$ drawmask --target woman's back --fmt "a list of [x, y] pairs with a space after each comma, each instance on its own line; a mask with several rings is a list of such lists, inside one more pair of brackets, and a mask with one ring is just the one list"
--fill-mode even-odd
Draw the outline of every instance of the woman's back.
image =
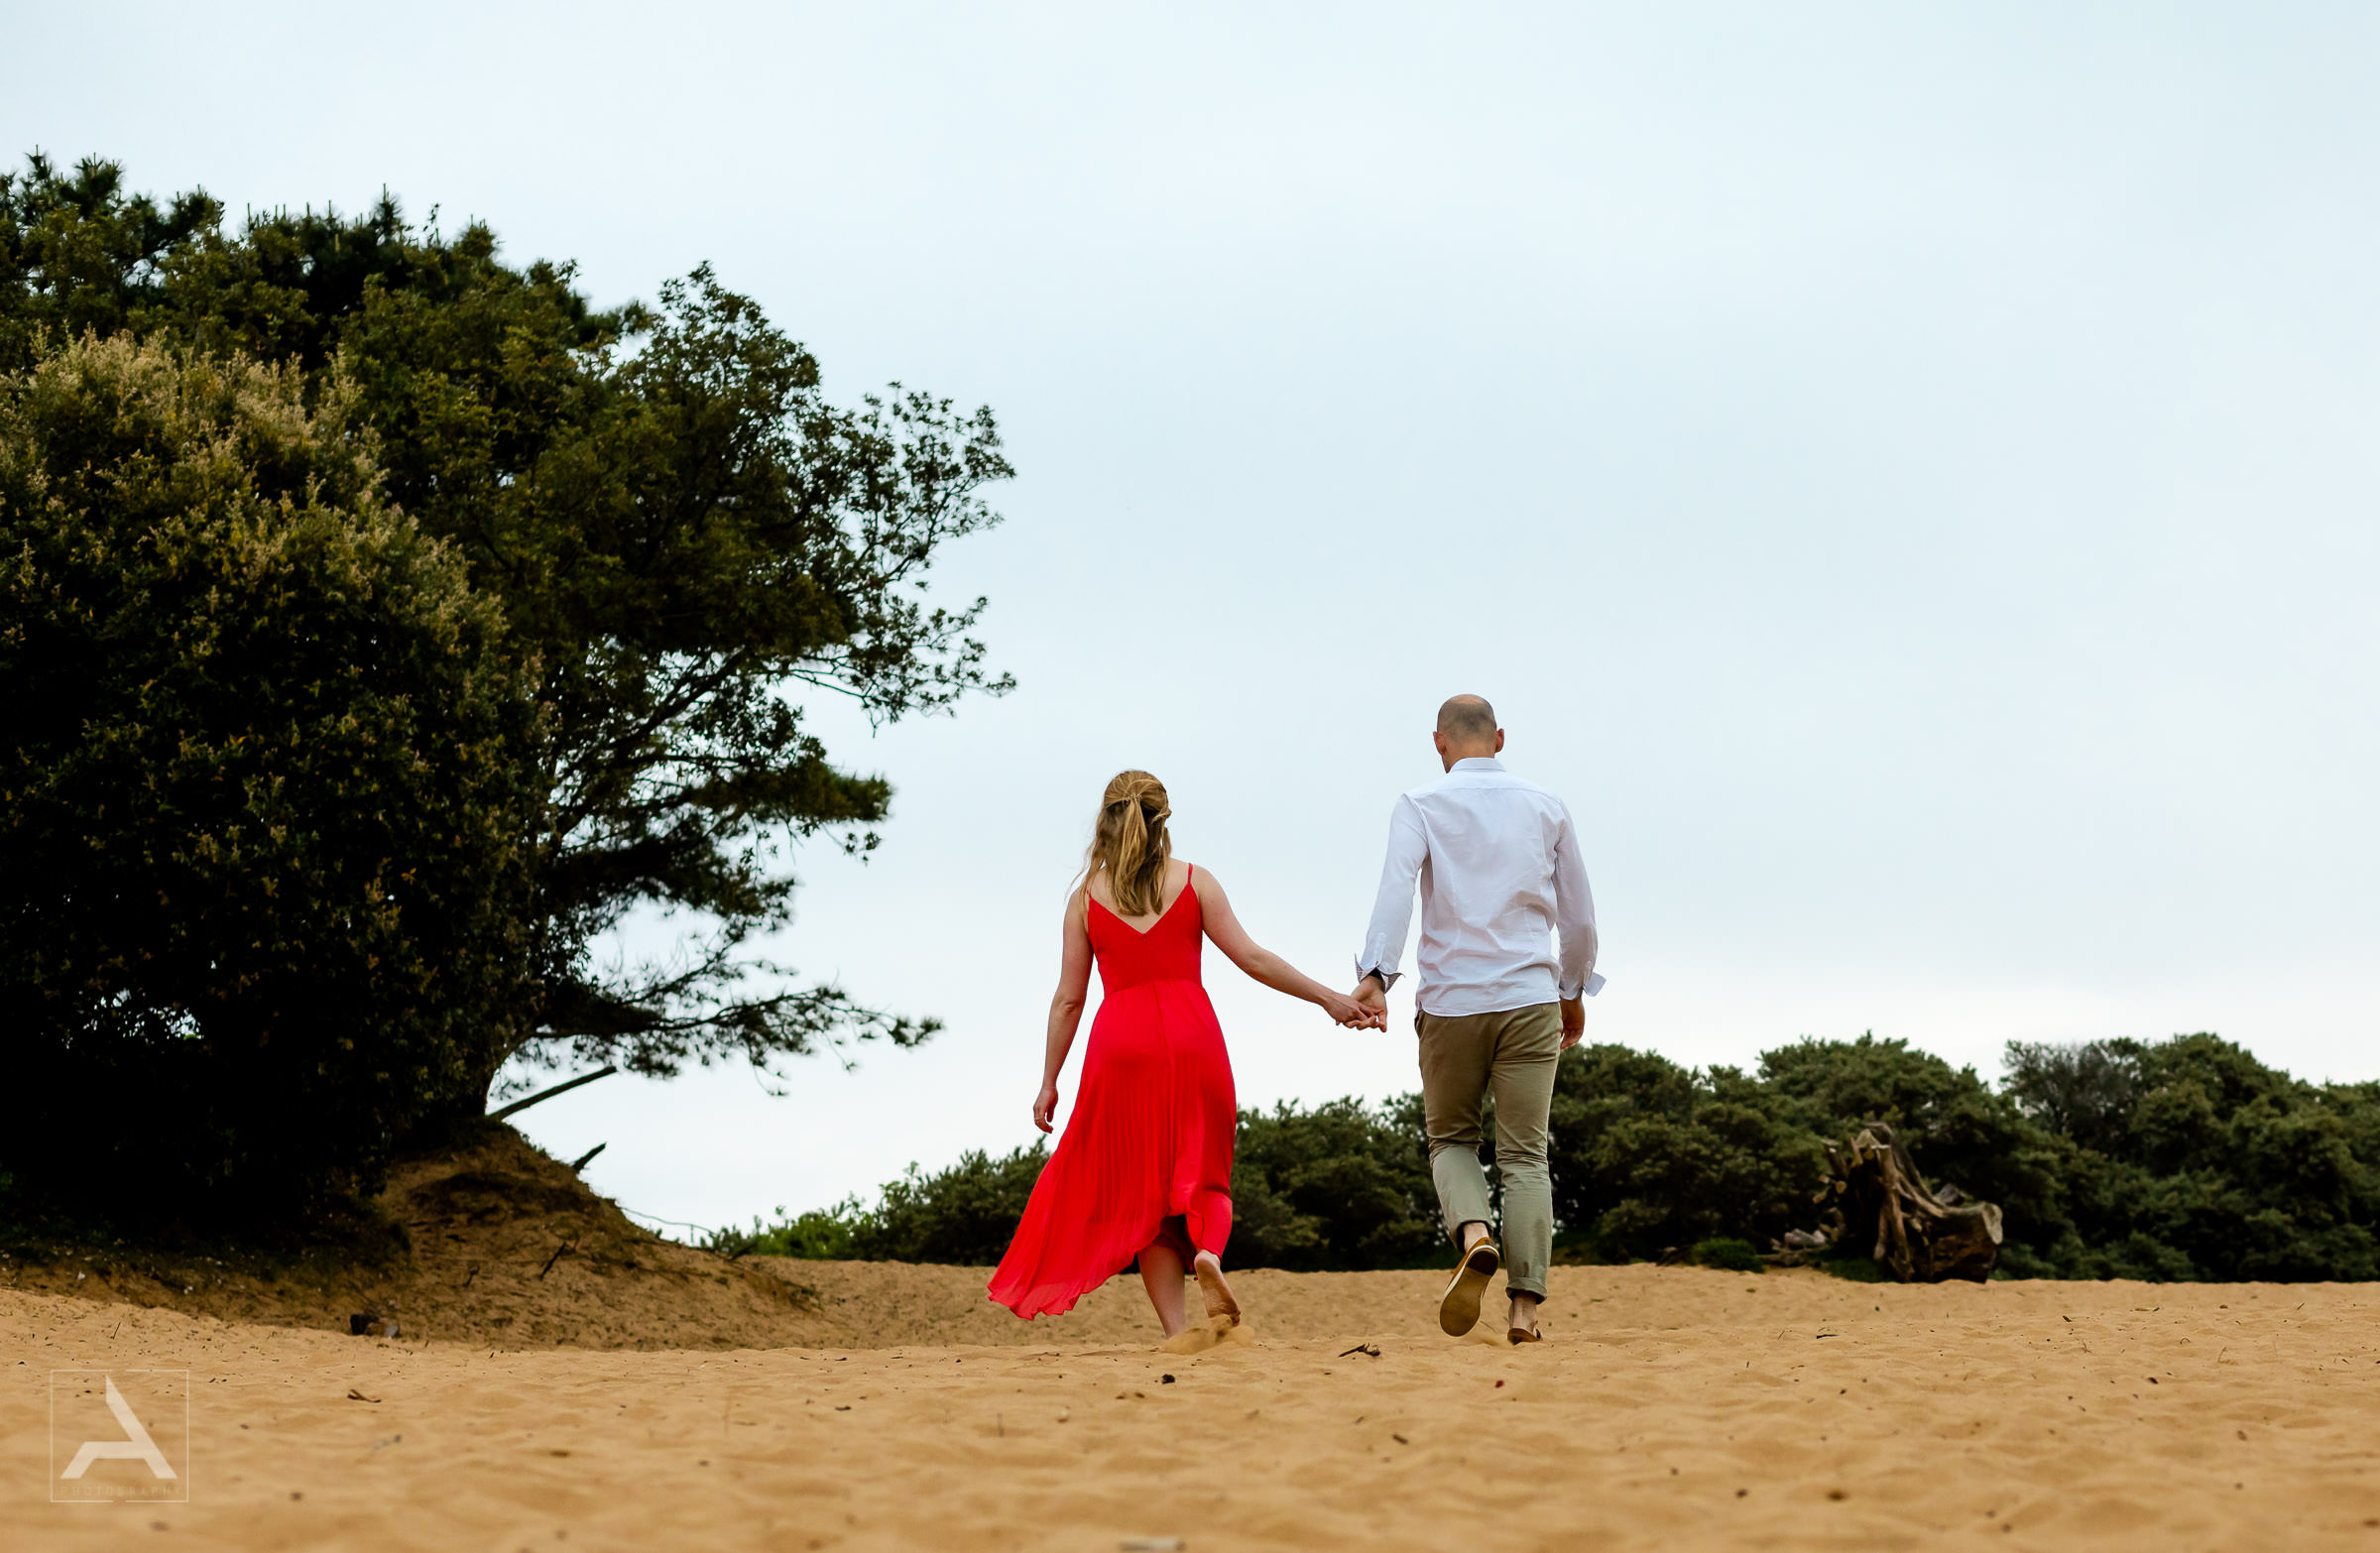
[[1160, 981], [1201, 982], [1203, 919], [1191, 866], [1181, 863], [1175, 870], [1179, 880], [1167, 880], [1173, 895], [1169, 902], [1143, 925], [1125, 920], [1101, 895], [1104, 879], [1096, 878], [1086, 886], [1086, 925], [1105, 992], [1111, 995], [1123, 989]]

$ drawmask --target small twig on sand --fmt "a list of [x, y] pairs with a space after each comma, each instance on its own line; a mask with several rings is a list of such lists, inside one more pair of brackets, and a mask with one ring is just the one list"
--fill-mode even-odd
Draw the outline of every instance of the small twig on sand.
[[1360, 1344], [1336, 1356], [1342, 1358], [1350, 1357], [1360, 1354], [1369, 1357], [1378, 1358], [1381, 1352], [1377, 1346], [1369, 1344]]
[[559, 1244], [540, 1269], [537, 1278], [542, 1280], [562, 1255], [576, 1248], [576, 1239], [570, 1239]]

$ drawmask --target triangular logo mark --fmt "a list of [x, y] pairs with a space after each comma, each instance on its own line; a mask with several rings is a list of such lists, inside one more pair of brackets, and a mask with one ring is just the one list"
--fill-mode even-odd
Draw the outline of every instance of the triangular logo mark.
[[156, 1479], [173, 1480], [177, 1475], [155, 1443], [148, 1431], [123, 1398], [112, 1377], [104, 1377], [106, 1406], [129, 1438], [119, 1441], [86, 1441], [80, 1447], [60, 1477], [66, 1480], [80, 1479], [93, 1462], [101, 1460], [139, 1460], [145, 1462]]

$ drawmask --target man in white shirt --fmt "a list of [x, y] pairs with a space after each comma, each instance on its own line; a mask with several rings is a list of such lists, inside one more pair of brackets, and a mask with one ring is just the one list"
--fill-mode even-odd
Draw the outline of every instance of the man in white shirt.
[[1441, 707], [1434, 740], [1447, 776], [1401, 795], [1392, 813], [1387, 858], [1353, 996], [1378, 1013], [1398, 972], [1418, 878], [1422, 910], [1416, 1025], [1432, 1170], [1446, 1228], [1462, 1254], [1441, 1305], [1441, 1328], [1455, 1337], [1472, 1330], [1500, 1255], [1489, 1234], [1490, 1194], [1479, 1157], [1484, 1098], [1494, 1093], [1511, 1343], [1534, 1342], [1551, 1253], [1553, 1214], [1547, 1155], [1549, 1113], [1559, 1055], [1584, 1034], [1584, 998], [1601, 990], [1594, 906], [1569, 811], [1556, 795], [1505, 771], [1497, 757], [1505, 742], [1490, 705], [1479, 696], [1459, 694]]

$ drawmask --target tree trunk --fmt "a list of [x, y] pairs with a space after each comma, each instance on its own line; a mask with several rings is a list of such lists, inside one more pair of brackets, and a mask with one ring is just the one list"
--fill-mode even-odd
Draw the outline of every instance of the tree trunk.
[[[1816, 1200], [1834, 1205], [1830, 1218], [1841, 1215], [1831, 1240], [1844, 1247], [1873, 1246], [1868, 1254], [1900, 1281], [1985, 1280], [1994, 1264], [2003, 1234], [2001, 1210], [1995, 1204], [1964, 1201], [1955, 1187], [1936, 1193], [1887, 1124], [1872, 1124], [1840, 1147], [1831, 1140], [1826, 1146], [1834, 1174]], [[1790, 1251], [1785, 1254], [1798, 1261], [1807, 1257]], [[1819, 1238], [1796, 1235], [1796, 1243]]]

